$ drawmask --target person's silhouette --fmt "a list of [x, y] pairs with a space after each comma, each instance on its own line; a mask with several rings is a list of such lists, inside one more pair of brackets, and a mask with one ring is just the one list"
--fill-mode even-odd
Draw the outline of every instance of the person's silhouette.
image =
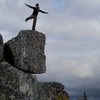
[[27, 18], [26, 17], [25, 21], [31, 20], [29, 19], [34, 19], [33, 22], [32, 30], [36, 30], [35, 29], [37, 18], [37, 16], [39, 12], [47, 14], [49, 13], [47, 12], [40, 10], [38, 2], [35, 7], [31, 6], [27, 4], [24, 4], [27, 6], [33, 9], [33, 13], [31, 14], [32, 15]]

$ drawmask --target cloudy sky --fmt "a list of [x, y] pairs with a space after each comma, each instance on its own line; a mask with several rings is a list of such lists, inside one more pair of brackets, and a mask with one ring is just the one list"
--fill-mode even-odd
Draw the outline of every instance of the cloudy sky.
[[45, 52], [47, 60], [46, 62], [47, 70], [45, 74], [39, 75], [38, 76], [38, 80], [43, 81], [55, 81], [60, 82], [65, 85], [65, 87], [68, 92], [70, 96], [79, 96], [83, 95], [83, 91], [86, 91], [87, 95], [91, 97], [89, 100], [100, 100], [100, 77], [99, 79], [100, 73], [100, 21], [100, 0], [0, 0], [0, 32], [3, 36], [5, 42], [10, 39], [17, 35], [20, 30], [27, 29], [31, 29], [31, 27], [32, 21], [24, 22], [25, 18], [32, 14], [32, 10], [24, 5], [24, 3], [27, 3], [34, 6], [37, 1], [40, 5], [41, 9], [49, 12], [49, 14], [47, 15], [40, 13], [38, 17], [37, 25], [36, 30], [46, 34], [46, 43]]

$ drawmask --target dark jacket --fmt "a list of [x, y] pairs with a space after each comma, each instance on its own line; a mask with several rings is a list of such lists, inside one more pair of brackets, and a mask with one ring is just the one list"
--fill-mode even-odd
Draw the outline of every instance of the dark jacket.
[[37, 16], [39, 12], [43, 13], [48, 14], [47, 12], [40, 10], [39, 6], [38, 8], [30, 6], [31, 5], [25, 4], [27, 6], [33, 9], [33, 11], [32, 15]]

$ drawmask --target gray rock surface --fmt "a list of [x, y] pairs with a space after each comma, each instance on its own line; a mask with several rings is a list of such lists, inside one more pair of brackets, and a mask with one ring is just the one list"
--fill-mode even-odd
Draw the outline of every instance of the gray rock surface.
[[[35, 76], [33, 76], [29, 74], [23, 72], [15, 68], [6, 62], [2, 62], [0, 65], [0, 88], [1, 86], [0, 90], [0, 100], [10, 100], [11, 95], [12, 96], [17, 99], [15, 99], [14, 100], [36, 100], [34, 99], [38, 98], [38, 83]], [[1, 99], [1, 98], [5, 98], [4, 99]], [[26, 98], [28, 99], [23, 99]], [[16, 98], [20, 98], [18, 99]], [[4, 96], [5, 94], [5, 97]]]
[[[40, 74], [45, 72], [46, 71], [46, 67], [45, 64], [46, 58], [44, 53], [45, 39], [45, 35], [42, 33], [30, 30], [23, 30], [19, 32], [18, 36], [12, 39], [6, 43], [6, 50], [5, 48], [6, 55], [7, 55], [11, 54], [12, 56], [13, 61], [9, 61], [14, 63], [12, 64], [16, 66], [15, 67], [26, 72], [34, 74]], [[6, 51], [10, 51], [10, 53], [8, 52]]]
[[43, 87], [44, 85], [41, 84], [43, 83], [39, 83], [34, 75], [31, 75], [20, 70], [16, 68], [15, 68], [6, 62], [2, 62], [1, 64], [0, 62], [0, 100], [55, 100], [51, 98], [53, 98], [53, 97], [47, 89], [46, 86], [45, 88]]
[[[42, 88], [42, 91], [44, 88], [45, 92], [43, 93], [49, 93], [50, 100], [69, 100], [69, 95], [68, 94], [64, 89], [64, 85], [60, 84], [62, 83], [54, 82], [44, 82], [40, 83], [40, 84]], [[39, 87], [39, 89], [40, 89], [40, 88]]]
[[4, 61], [3, 60], [3, 39], [0, 33], [0, 62]]

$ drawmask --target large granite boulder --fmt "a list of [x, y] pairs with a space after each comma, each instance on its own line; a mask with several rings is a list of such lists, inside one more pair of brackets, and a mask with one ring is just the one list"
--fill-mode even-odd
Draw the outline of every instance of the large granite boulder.
[[46, 67], [45, 64], [46, 58], [44, 54], [45, 39], [45, 35], [42, 33], [36, 31], [30, 30], [23, 30], [19, 32], [18, 36], [14, 38], [7, 42], [4, 46], [4, 50], [5, 60], [12, 65], [19, 69], [32, 74], [40, 74], [45, 72], [46, 71]]
[[3, 60], [3, 39], [0, 33], [0, 62], [4, 61]]
[[[38, 96], [38, 83], [36, 77], [27, 73], [25, 73], [22, 71], [16, 68], [15, 68], [6, 62], [2, 62], [1, 64], [0, 62], [0, 88], [1, 86], [0, 91], [0, 100], [37, 100]], [[16, 99], [10, 99], [11, 97], [14, 98]], [[26, 98], [28, 99], [25, 99]]]

